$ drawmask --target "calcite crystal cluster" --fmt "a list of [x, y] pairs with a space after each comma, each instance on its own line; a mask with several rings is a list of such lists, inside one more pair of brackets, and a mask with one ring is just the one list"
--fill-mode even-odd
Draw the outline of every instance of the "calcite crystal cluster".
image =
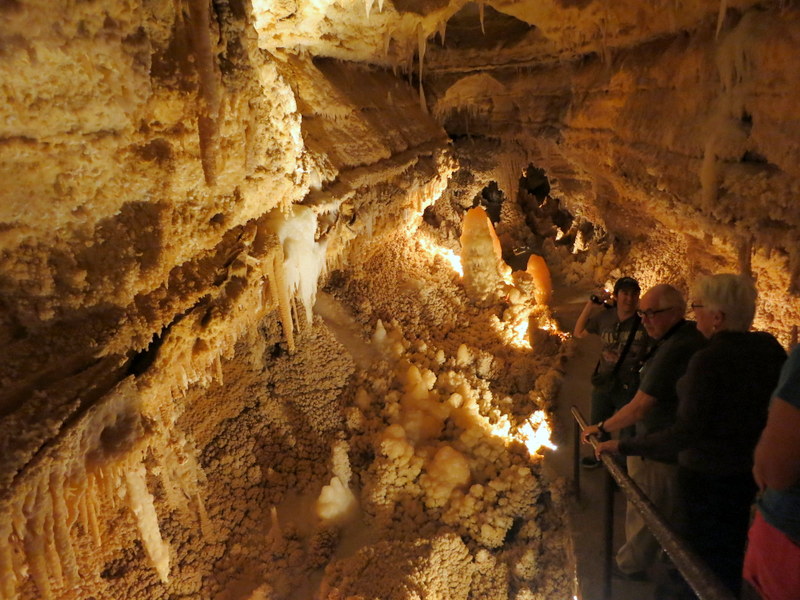
[[552, 290], [601, 284], [624, 272], [646, 285], [665, 280], [685, 288], [700, 272], [731, 270], [752, 273], [762, 294], [756, 323], [789, 344], [800, 322], [797, 194], [800, 72], [795, 68], [800, 12], [792, 2], [509, 0], [473, 3], [462, 0], [277, 0], [91, 0], [58, 5], [42, 0], [0, 1], [0, 596], [4, 599], [192, 599], [245, 600], [377, 598], [536, 599], [572, 597], [574, 580], [561, 484], [545, 474], [541, 456], [552, 443], [552, 406], [570, 350], [551, 306]]

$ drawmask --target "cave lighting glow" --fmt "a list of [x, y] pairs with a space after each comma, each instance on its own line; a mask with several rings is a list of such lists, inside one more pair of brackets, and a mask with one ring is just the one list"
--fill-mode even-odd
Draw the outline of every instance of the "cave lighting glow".
[[461, 262], [460, 256], [451, 250], [438, 245], [426, 237], [420, 237], [418, 241], [423, 250], [433, 257], [440, 256], [459, 276], [463, 276], [463, 268]]
[[530, 339], [528, 334], [529, 330], [529, 318], [525, 318], [520, 320], [511, 327], [512, 336], [508, 343], [514, 347], [524, 349], [531, 349]]
[[551, 440], [552, 430], [546, 418], [545, 412], [540, 410], [531, 415], [516, 432], [512, 434], [510, 421], [505, 416], [496, 423], [491, 425], [491, 435], [502, 438], [508, 442], [516, 441], [525, 445], [530, 455], [535, 455], [543, 448], [548, 448], [555, 451], [557, 447]]

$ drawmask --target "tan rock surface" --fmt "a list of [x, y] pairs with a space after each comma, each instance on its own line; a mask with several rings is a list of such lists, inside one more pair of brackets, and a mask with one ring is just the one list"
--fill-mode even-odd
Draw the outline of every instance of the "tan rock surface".
[[[221, 600], [377, 597], [389, 588], [392, 598], [564, 598], [572, 593], [569, 541], [564, 529], [562, 488], [542, 475], [540, 455], [524, 446], [542, 435], [570, 348], [547, 305], [543, 274], [524, 273], [531, 254], [544, 256], [554, 287], [600, 285], [624, 272], [650, 285], [665, 280], [685, 288], [697, 274], [727, 270], [752, 271], [761, 296], [756, 323], [788, 345], [800, 323], [798, 229], [798, 46], [800, 12], [791, 2], [605, 2], [598, 0], [503, 0], [476, 4], [458, 0], [172, 1], [100, 0], [55, 6], [41, 0], [0, 2], [0, 509], [0, 598], [213, 598]], [[467, 287], [457, 270], [464, 213], [479, 203], [486, 209], [503, 262], [489, 282], [474, 268]]]

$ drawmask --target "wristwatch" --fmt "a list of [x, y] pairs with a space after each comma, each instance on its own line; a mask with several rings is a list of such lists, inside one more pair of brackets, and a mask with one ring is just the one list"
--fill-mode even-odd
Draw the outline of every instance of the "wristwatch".
[[605, 434], [607, 434], [608, 433], [606, 429], [604, 427], [604, 421], [600, 421], [597, 425], [597, 427], [600, 433]]

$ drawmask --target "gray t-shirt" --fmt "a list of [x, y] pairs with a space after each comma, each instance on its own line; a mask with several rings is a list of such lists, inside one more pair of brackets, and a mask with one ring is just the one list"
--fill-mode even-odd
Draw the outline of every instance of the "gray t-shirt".
[[[650, 434], [670, 426], [675, 421], [678, 402], [676, 387], [677, 382], [683, 375], [692, 356], [707, 343], [706, 338], [697, 330], [695, 321], [683, 321], [677, 324], [659, 340], [642, 368], [639, 389], [649, 395], [655, 397], [656, 403], [643, 419], [636, 426], [637, 436]], [[677, 462], [677, 453], [652, 458], [665, 462]]]
[[651, 341], [639, 319], [634, 315], [623, 321], [619, 320], [616, 309], [607, 309], [594, 315], [587, 320], [585, 331], [599, 336], [602, 341], [601, 355], [597, 365], [597, 374], [606, 375], [613, 371], [626, 344], [631, 331], [635, 323], [639, 321], [634, 338], [624, 359], [617, 372], [616, 378], [623, 384], [635, 382], [643, 358]]

